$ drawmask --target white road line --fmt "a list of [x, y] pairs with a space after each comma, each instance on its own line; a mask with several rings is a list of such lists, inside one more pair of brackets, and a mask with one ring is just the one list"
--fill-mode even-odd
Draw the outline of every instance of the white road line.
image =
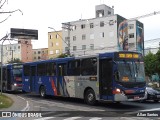
[[34, 119], [35, 120], [48, 120], [56, 117], [46, 117], [42, 118]]
[[42, 108], [47, 109], [47, 107], [37, 106], [33, 106], [36, 108]]
[[64, 113], [60, 114], [57, 114], [53, 116], [60, 117], [64, 117], [65, 115], [69, 115], [69, 113]]
[[29, 105], [28, 100], [27, 102], [26, 99], [22, 97], [17, 95], [18, 98], [19, 96], [19, 98], [24, 100], [25, 101], [26, 101], [26, 106], [20, 111], [29, 111], [30, 106]]
[[105, 110], [93, 108], [89, 108], [84, 106], [76, 106], [75, 108], [75, 105], [68, 105], [63, 103], [57, 102], [51, 102], [43, 100], [40, 101], [30, 100], [37, 103], [45, 104], [46, 105], [60, 107], [70, 109], [82, 111], [105, 111]]
[[29, 105], [28, 101], [25, 102], [27, 102], [26, 107], [25, 107], [20, 111], [29, 111], [30, 106]]
[[103, 118], [94, 117], [96, 118], [92, 118], [88, 120], [101, 120]]
[[141, 110], [138, 111], [155, 111], [160, 110], [160, 108], [155, 108], [151, 109]]
[[148, 109], [140, 110], [132, 112], [127, 112], [124, 114], [132, 114], [140, 112], [155, 111], [156, 111], [160, 110], [160, 108], [155, 108], [151, 109]]
[[78, 119], [83, 117], [69, 117], [71, 118], [62, 119], [65, 120], [73, 120]]

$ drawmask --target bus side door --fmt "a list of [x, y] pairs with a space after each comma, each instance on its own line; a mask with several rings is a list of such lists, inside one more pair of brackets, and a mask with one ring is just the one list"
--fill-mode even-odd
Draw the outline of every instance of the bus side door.
[[57, 72], [57, 85], [56, 83], [57, 89], [57, 95], [63, 96], [64, 94], [64, 76], [66, 76], [66, 70], [67, 64], [65, 63], [58, 63], [57, 66], [58, 66], [57, 69], [58, 67]]
[[102, 99], [111, 100], [112, 98], [112, 87], [113, 89], [112, 82], [112, 77], [113, 73], [112, 70], [113, 72], [112, 68], [113, 64], [112, 66], [112, 59], [100, 59], [99, 64], [99, 85], [100, 95], [100, 99]]
[[35, 91], [35, 87], [36, 77], [36, 66], [31, 66], [30, 70], [31, 68], [30, 79], [30, 87], [31, 91]]

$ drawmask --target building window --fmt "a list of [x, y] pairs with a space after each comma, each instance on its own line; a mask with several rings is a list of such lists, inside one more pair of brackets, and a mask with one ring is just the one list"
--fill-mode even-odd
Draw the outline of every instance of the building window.
[[100, 23], [100, 27], [104, 27], [104, 21], [101, 21]]
[[73, 32], [75, 29], [76, 31], [76, 26], [75, 25], [73, 26], [72, 27]]
[[81, 29], [84, 29], [85, 28], [85, 24], [82, 24], [81, 27]]
[[111, 15], [111, 11], [108, 11], [108, 15]]
[[16, 50], [16, 46], [14, 46], [14, 50]]
[[65, 52], [69, 51], [68, 50], [68, 47], [65, 47]]
[[86, 35], [84, 33], [82, 36], [82, 40], [85, 40], [86, 39]]
[[94, 39], [94, 34], [90, 34], [90, 39]]
[[82, 45], [82, 50], [86, 50], [86, 45]]
[[100, 34], [100, 38], [104, 38], [104, 32], [101, 32]]
[[51, 42], [51, 47], [53, 47], [53, 42]]
[[77, 50], [77, 46], [73, 46], [73, 51], [76, 51]]
[[40, 52], [42, 51], [38, 51], [38, 54], [42, 53]]
[[33, 53], [36, 54], [36, 51]]
[[61, 52], [58, 50], [56, 50], [56, 54], [59, 54]]
[[56, 39], [58, 39], [59, 35], [57, 33], [56, 35]]
[[76, 36], [73, 36], [73, 41], [76, 41]]
[[25, 44], [28, 44], [28, 41], [25, 41]]
[[50, 39], [52, 39], [52, 35], [50, 35]]
[[94, 44], [90, 44], [90, 49], [93, 50], [94, 50]]
[[65, 41], [69, 41], [70, 39], [70, 37], [65, 37]]
[[18, 49], [20, 49], [20, 46], [18, 46]]
[[129, 24], [128, 27], [130, 29], [134, 29], [134, 24]]
[[94, 24], [92, 23], [90, 23], [90, 28], [94, 28]]
[[33, 58], [36, 59], [36, 57]]
[[56, 42], [56, 46], [59, 46], [59, 44], [60, 43]]
[[39, 57], [38, 55], [38, 59], [41, 59], [40, 55]]
[[48, 52], [51, 54], [53, 54], [53, 51]]
[[129, 38], [134, 38], [134, 33], [130, 33], [132, 34], [129, 34]]

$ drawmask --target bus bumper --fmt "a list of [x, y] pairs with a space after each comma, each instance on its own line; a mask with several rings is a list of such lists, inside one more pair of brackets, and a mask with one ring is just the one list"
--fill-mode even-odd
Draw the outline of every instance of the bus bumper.
[[136, 95], [131, 95], [119, 94], [115, 94], [114, 100], [117, 101], [137, 101], [145, 99], [145, 98], [144, 94]]
[[12, 85], [12, 89], [10, 90], [15, 91], [22, 90], [22, 86], [18, 86]]

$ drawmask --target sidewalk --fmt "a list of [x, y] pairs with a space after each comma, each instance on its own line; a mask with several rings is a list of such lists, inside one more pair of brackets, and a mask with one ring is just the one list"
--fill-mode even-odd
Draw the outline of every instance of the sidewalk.
[[0, 109], [0, 111], [25, 111], [25, 109], [27, 105], [27, 104], [26, 100], [19, 96], [6, 93], [2, 93], [5, 95], [9, 97], [13, 100], [13, 105], [11, 107], [7, 108]]

